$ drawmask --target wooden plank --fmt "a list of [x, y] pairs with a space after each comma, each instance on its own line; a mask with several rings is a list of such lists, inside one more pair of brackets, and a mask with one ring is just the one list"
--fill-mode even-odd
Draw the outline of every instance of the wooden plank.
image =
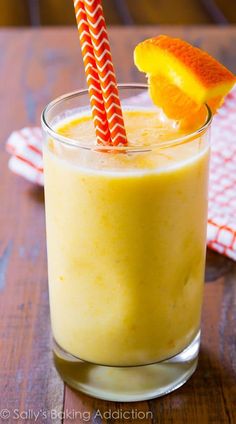
[[[229, 23], [236, 23], [236, 9], [233, 1], [217, 0], [201, 0], [178, 0], [178, 7], [176, 7], [176, 0], [149, 0], [145, 2], [142, 0], [123, 0], [125, 4], [132, 21], [137, 25], [149, 25], [166, 24], [191, 25], [215, 23], [214, 17], [214, 13], [210, 13], [212, 8], [214, 12], [213, 2], [218, 7], [219, 13], [224, 15]], [[36, 0], [22, 0], [18, 1], [12, 0], [2, 1], [0, 19], [0, 25], [6, 25], [10, 26], [15, 25], [21, 26], [30, 24], [30, 10], [37, 7], [36, 2], [38, 2], [40, 13], [40, 21], [42, 25], [74, 25], [75, 21], [73, 6], [73, 2], [66, 0]], [[119, 1], [103, 0], [103, 6], [108, 25], [118, 25], [124, 23], [119, 12]]]
[[[192, 0], [190, 3], [189, 0], [179, 0], [177, 9], [175, 0], [170, 0], [167, 2], [164, 0], [149, 0], [147, 3], [142, 0], [125, 0], [127, 9], [135, 24], [139, 25], [158, 24], [202, 24], [211, 23], [212, 20], [204, 8], [198, 0]], [[61, 0], [59, 3], [58, 0], [40, 0], [40, 9], [41, 23], [44, 25], [65, 25], [74, 24], [75, 20], [73, 6], [73, 1], [69, 2], [66, 0]], [[104, 13], [108, 24], [113, 25], [122, 24], [122, 20], [118, 8], [115, 1], [107, 0], [103, 0]]]
[[198, 0], [178, 0], [178, 8], [175, 0], [149, 0], [145, 2], [142, 0], [136, 0], [134, 3], [133, 0], [126, 0], [128, 6], [131, 14], [134, 20], [136, 25], [150, 24], [154, 25], [161, 24], [178, 24], [182, 25], [189, 24], [204, 24], [211, 23], [212, 19], [208, 15], [202, 5]]
[[14, 1], [16, 0], [10, 0], [6, 1], [1, 1], [0, 25], [1, 26], [7, 25], [16, 26], [29, 25], [30, 22], [27, 1], [29, 0]]
[[[1, 346], [0, 369], [0, 408], [43, 410], [56, 409], [59, 418], [53, 422], [61, 422], [59, 414], [63, 405], [63, 384], [55, 372], [51, 361], [49, 313], [47, 293], [47, 280], [45, 246], [43, 190], [35, 188], [29, 183], [9, 173], [6, 163], [8, 157], [4, 151], [4, 143], [10, 131], [28, 124], [32, 125], [39, 124], [40, 111], [49, 100], [64, 92], [86, 86], [76, 30], [70, 29], [29, 31], [1, 31], [0, 36], [1, 57], [0, 61], [1, 93], [0, 99], [1, 113], [1, 131], [0, 170], [1, 176], [0, 195], [2, 200], [0, 211], [0, 342]], [[111, 409], [115, 411], [136, 409], [153, 412], [153, 419], [145, 422], [161, 423], [206, 422], [236, 423], [234, 403], [235, 399], [235, 376], [236, 372], [234, 335], [235, 311], [235, 286], [236, 264], [214, 253], [207, 253], [207, 279], [203, 317], [203, 338], [199, 369], [195, 375], [184, 387], [172, 394], [161, 399], [133, 404], [124, 404], [99, 401], [65, 388], [64, 412], [91, 412], [91, 422], [100, 424], [99, 418], [94, 417], [98, 408], [103, 412]], [[135, 45], [140, 40], [158, 33], [167, 33], [185, 38], [203, 47], [236, 72], [236, 29], [152, 27], [130, 28], [114, 28], [110, 33], [114, 62], [120, 81], [143, 81], [144, 77], [133, 66], [132, 52]], [[73, 422], [85, 422], [80, 413]], [[125, 421], [106, 419], [102, 422], [120, 423]], [[52, 422], [49, 418], [41, 422]]]

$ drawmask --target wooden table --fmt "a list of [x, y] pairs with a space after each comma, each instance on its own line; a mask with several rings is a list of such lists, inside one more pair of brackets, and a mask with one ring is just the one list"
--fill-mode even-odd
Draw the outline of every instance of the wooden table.
[[[142, 422], [147, 423], [192, 423], [236, 423], [236, 350], [235, 335], [236, 313], [236, 263], [213, 252], [207, 254], [206, 278], [202, 330], [202, 341], [199, 366], [195, 374], [188, 383], [174, 393], [159, 399], [133, 404], [124, 404], [100, 401], [76, 392], [65, 386], [58, 376], [52, 363], [47, 281], [44, 208], [43, 190], [9, 172], [7, 166], [8, 157], [4, 150], [4, 142], [11, 131], [26, 125], [39, 125], [41, 110], [48, 101], [61, 94], [85, 86], [85, 80], [76, 30], [63, 28], [38, 30], [1, 30], [0, 35], [0, 62], [1, 144], [0, 173], [1, 177], [0, 242], [0, 409], [9, 409], [12, 418], [3, 421], [14, 423], [19, 410], [23, 413], [21, 422], [33, 422], [33, 413], [38, 413], [37, 423], [84, 423], [90, 412], [89, 422], [94, 424]], [[236, 73], [236, 28], [145, 27], [124, 29], [117, 27], [110, 30], [110, 35], [115, 65], [120, 82], [143, 81], [143, 76], [134, 68], [132, 54], [135, 44], [141, 40], [161, 32], [180, 36], [209, 51]], [[151, 411], [146, 419], [102, 419], [95, 416], [98, 409], [102, 413], [112, 411]], [[63, 419], [60, 415], [63, 410], [69, 417]], [[50, 411], [56, 415], [50, 418]]]

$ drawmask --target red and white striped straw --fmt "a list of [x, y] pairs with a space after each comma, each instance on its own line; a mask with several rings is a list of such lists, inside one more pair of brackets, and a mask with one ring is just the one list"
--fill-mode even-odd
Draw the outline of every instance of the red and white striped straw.
[[92, 112], [96, 135], [97, 143], [99, 144], [106, 145], [110, 143], [110, 132], [108, 126], [107, 118], [100, 83], [97, 67], [93, 52], [93, 47], [90, 35], [89, 30], [86, 13], [84, 7], [84, 2], [80, 0], [75, 0], [74, 4], [76, 16], [80, 38], [82, 54], [85, 70], [89, 93]]
[[[89, 91], [92, 110], [97, 137], [100, 144], [110, 144], [115, 146], [127, 144], [127, 139], [122, 112], [114, 69], [111, 54], [107, 31], [101, 3], [101, 0], [74, 0], [76, 15], [80, 37], [82, 52]], [[103, 121], [105, 109], [106, 123]], [[107, 136], [106, 127], [109, 131], [109, 139]]]

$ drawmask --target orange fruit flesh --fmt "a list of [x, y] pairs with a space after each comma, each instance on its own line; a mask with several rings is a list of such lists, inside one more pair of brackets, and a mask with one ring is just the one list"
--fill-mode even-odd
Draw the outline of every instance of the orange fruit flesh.
[[203, 115], [202, 108], [203, 104], [207, 103], [214, 114], [222, 103], [225, 95], [233, 86], [236, 81], [235, 76], [226, 68], [207, 53], [199, 49], [194, 47], [182, 40], [161, 35], [161, 36], [146, 40], [137, 45], [134, 52], [134, 57], [135, 63], [139, 70], [147, 73], [149, 81], [149, 91], [154, 104], [162, 108], [164, 112], [169, 118], [181, 121], [184, 126], [189, 125], [193, 118], [201, 120]]
[[[193, 101], [190, 97], [185, 94], [176, 86], [168, 81], [165, 77], [156, 75], [154, 76], [150, 75], [148, 79], [149, 83], [149, 94], [154, 104], [160, 107], [168, 118], [180, 121], [180, 126], [183, 128], [189, 128], [203, 124], [206, 117], [206, 111], [202, 104], [200, 105]], [[220, 106], [222, 102], [221, 96], [219, 97], [208, 101], [208, 105], [210, 108], [212, 113], [214, 114]]]
[[177, 86], [169, 82], [169, 80], [163, 76], [157, 75], [154, 76], [150, 75], [149, 78], [149, 90], [150, 96], [154, 104], [160, 106], [168, 117], [172, 119], [179, 120], [183, 118], [188, 114], [190, 110], [196, 112], [199, 110], [200, 106], [189, 97], [183, 93]]

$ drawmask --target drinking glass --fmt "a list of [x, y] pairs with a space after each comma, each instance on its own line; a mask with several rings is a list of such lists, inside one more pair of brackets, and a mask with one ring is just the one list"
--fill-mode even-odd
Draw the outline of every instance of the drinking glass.
[[[156, 142], [149, 145], [144, 129], [140, 130], [140, 143], [121, 147], [95, 145], [88, 134], [78, 132], [74, 138], [58, 132], [58, 126], [90, 113], [89, 98], [87, 89], [67, 94], [51, 102], [42, 113], [45, 186], [47, 242], [50, 309], [54, 344], [53, 350], [56, 368], [64, 380], [72, 387], [95, 397], [115, 401], [139, 401], [163, 395], [181, 386], [193, 373], [197, 366], [200, 337], [200, 324], [205, 264], [208, 180], [210, 109], [205, 105], [206, 121], [194, 131], [186, 134], [177, 131], [175, 138], [161, 140], [156, 128]], [[147, 86], [143, 84], [125, 84], [119, 86], [123, 108], [137, 114], [137, 123], [142, 123], [142, 115], [151, 110], [155, 112], [156, 108], [148, 103]]]

